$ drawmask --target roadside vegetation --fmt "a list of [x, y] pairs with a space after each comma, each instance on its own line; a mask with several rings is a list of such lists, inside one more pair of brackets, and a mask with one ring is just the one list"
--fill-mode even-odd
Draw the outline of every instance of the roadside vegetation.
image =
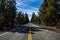
[[16, 4], [15, 0], [0, 0], [0, 30], [4, 30], [8, 29], [6, 30], [12, 29], [16, 27], [16, 25], [20, 25], [28, 23], [29, 21], [27, 13], [21, 12], [17, 12], [16, 9], [17, 11]]
[[42, 25], [53, 27], [55, 27], [59, 29], [60, 29], [60, 5], [59, 0], [44, 0], [44, 1], [39, 9], [39, 13], [38, 11], [39, 16], [37, 16], [33, 13], [31, 21], [32, 23]]
[[41, 24], [39, 17], [40, 16], [38, 16], [33, 12], [31, 20], [32, 23], [37, 24]]
[[[23, 11], [17, 12], [16, 9], [17, 11], [16, 5], [16, 1], [14, 0], [8, 0], [10, 1], [6, 0], [0, 0], [0, 30], [7, 30], [5, 29], [9, 30], [12, 29], [16, 27], [16, 25], [21, 25], [29, 23], [29, 21], [28, 14], [25, 12], [21, 12]], [[58, 28], [59, 30], [60, 28], [60, 4], [59, 0], [44, 0], [44, 1], [39, 9], [38, 16], [34, 14], [36, 13], [33, 12], [31, 20], [32, 23], [40, 25], [44, 25]]]

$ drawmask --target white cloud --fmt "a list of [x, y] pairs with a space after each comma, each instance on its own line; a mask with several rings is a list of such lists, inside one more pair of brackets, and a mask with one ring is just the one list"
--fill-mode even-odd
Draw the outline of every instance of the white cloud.
[[33, 10], [37, 10], [39, 9], [28, 5], [21, 2], [17, 2], [16, 6], [19, 7], [17, 6], [28, 7], [28, 8]]
[[[22, 7], [20, 6], [24, 7], [28, 7], [30, 9], [35, 11], [39, 9], [34, 7], [33, 7], [26, 4], [24, 4], [24, 2], [29, 1], [36, 1], [34, 0], [23, 0], [25, 1], [21, 0], [16, 0], [17, 5], [16, 3], [17, 8], [18, 6]], [[20, 9], [19, 7], [18, 9]], [[22, 9], [22, 8], [21, 7], [21, 9]]]
[[29, 17], [29, 20], [31, 20], [32, 14], [34, 11], [37, 16], [38, 14], [38, 10], [32, 10], [28, 9], [18, 8], [17, 12], [18, 11], [28, 12], [27, 13]]
[[[38, 0], [16, 0], [17, 5], [16, 3], [17, 11], [20, 11], [27, 12], [28, 16], [29, 14], [29, 19], [31, 19], [32, 14], [34, 11], [36, 15], [38, 15], [37, 12], [38, 12], [38, 8], [27, 5], [26, 2], [29, 2], [27, 1], [32, 2], [36, 2]], [[25, 7], [29, 9], [25, 9], [23, 7]], [[21, 7], [22, 5], [22, 8], [19, 8]], [[20, 7], [18, 7], [19, 5]]]
[[16, 0], [17, 5], [16, 3], [17, 7], [19, 5], [23, 5], [23, 2], [20, 0]]
[[34, 11], [37, 15], [38, 10], [33, 9], [35, 10], [28, 9], [18, 8], [17, 12], [18, 11], [28, 12], [26, 13], [30, 14], [28, 13], [32, 14]]
[[38, 0], [28, 0], [26, 1], [32, 2], [36, 2]]

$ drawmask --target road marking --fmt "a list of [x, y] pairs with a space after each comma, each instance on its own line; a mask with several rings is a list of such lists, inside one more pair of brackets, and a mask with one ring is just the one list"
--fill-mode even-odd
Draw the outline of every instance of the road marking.
[[[0, 36], [2, 36], [8, 33], [8, 32], [6, 32], [2, 34]], [[14, 31], [15, 29], [13, 29], [9, 31]], [[19, 28], [19, 27], [18, 27]], [[17, 28], [16, 28], [17, 29]]]
[[28, 40], [32, 40], [31, 29], [29, 28], [28, 39]]
[[8, 33], [8, 32], [1, 34], [0, 36], [2, 36]]

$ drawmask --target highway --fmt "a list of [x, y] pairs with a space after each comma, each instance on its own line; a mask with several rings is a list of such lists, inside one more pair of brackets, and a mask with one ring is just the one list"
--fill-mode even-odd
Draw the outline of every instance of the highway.
[[60, 40], [60, 33], [58, 33], [44, 29], [42, 29], [38, 26], [35, 25], [31, 23], [27, 23], [29, 24], [22, 25], [21, 27], [14, 29], [16, 30], [6, 32], [1, 34], [0, 35], [0, 40]]

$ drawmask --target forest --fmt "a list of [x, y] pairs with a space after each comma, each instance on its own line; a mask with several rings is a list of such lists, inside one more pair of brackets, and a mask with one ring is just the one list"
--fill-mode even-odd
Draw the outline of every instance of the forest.
[[59, 3], [60, 0], [44, 0], [44, 1], [39, 9], [38, 15], [39, 14], [37, 17], [34, 13], [33, 13], [31, 21], [32, 23], [41, 25], [52, 26], [57, 27], [55, 28], [60, 28], [60, 1]]
[[32, 17], [30, 22], [29, 20], [29, 18], [27, 12], [21, 12], [23, 11], [17, 12], [16, 9], [17, 11], [16, 5], [16, 1], [14, 0], [0, 0], [0, 30], [4, 29], [2, 30], [10, 29], [11, 27], [11, 29], [16, 27], [16, 25], [21, 25], [29, 23], [29, 22], [36, 24], [50, 26], [55, 26], [56, 28], [60, 28], [60, 5], [59, 0], [44, 0], [44, 1], [39, 9], [38, 15], [37, 17], [33, 11]]
[[15, 11], [17, 10], [16, 5], [16, 1], [14, 0], [0, 0], [0, 30], [4, 30], [8, 29], [6, 30], [12, 29], [16, 27], [16, 25], [20, 25], [25, 24], [29, 22], [28, 15], [28, 14], [21, 11], [19, 12]]

